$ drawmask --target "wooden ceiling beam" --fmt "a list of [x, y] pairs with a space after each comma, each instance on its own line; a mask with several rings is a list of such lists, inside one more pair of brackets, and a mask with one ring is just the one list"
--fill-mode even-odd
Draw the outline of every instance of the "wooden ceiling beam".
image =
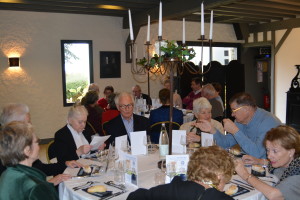
[[300, 12], [298, 11], [294, 11], [281, 9], [266, 7], [257, 6], [243, 5], [228, 5], [226, 6], [220, 6], [220, 8], [214, 8], [217, 9], [222, 9], [224, 8], [238, 10], [248, 12], [261, 12], [265, 14], [277, 15], [281, 15], [287, 17], [298, 15], [300, 14]]
[[281, 3], [273, 2], [273, 3], [262, 1], [263, 0], [257, 1], [253, 0], [251, 1], [247, 1], [237, 2], [236, 4], [240, 5], [244, 5], [253, 7], [257, 7], [269, 9], [274, 9], [290, 11], [300, 11], [300, 6], [293, 5], [289, 5], [285, 3]]
[[271, 2], [282, 3], [291, 5], [300, 6], [300, 4], [299, 0], [266, 0], [264, 1]]
[[281, 30], [285, 29], [298, 28], [300, 27], [300, 18], [296, 18], [294, 19], [290, 19], [282, 21], [278, 21], [269, 23], [265, 23], [257, 25], [250, 25], [249, 28], [249, 33], [253, 33], [269, 31]]

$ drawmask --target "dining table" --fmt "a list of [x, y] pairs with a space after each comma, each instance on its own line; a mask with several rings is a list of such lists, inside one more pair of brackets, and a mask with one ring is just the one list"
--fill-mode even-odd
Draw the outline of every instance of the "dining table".
[[[158, 167], [159, 155], [158, 151], [147, 155], [138, 155], [137, 185], [125, 183], [126, 190], [122, 190], [106, 184], [105, 183], [114, 181], [114, 159], [110, 162], [103, 161], [99, 161], [95, 159], [84, 159], [82, 158], [77, 161], [84, 165], [97, 166], [101, 167], [100, 173], [94, 176], [81, 177], [76, 175], [79, 173], [79, 168], [67, 168], [64, 173], [69, 174], [73, 177], [72, 178], [59, 184], [59, 199], [64, 200], [84, 200], [103, 199], [124, 200], [128, 197], [129, 193], [134, 191], [139, 188], [150, 188], [156, 186], [155, 174], [162, 173]], [[237, 175], [233, 175], [231, 181], [225, 185], [225, 189], [229, 187], [232, 183], [238, 186], [239, 190], [236, 196], [233, 196], [234, 199], [242, 200], [264, 200], [266, 199], [264, 195], [246, 182]], [[83, 189], [77, 189], [84, 185], [89, 182], [90, 186], [95, 185], [105, 185], [109, 191], [112, 191], [112, 195], [118, 193], [118, 195], [107, 198], [105, 197], [94, 196], [93, 194], [87, 192]], [[270, 174], [266, 173], [268, 174], [264, 177], [259, 178], [270, 185], [273, 185], [278, 179]], [[249, 172], [252, 168], [248, 166]]]

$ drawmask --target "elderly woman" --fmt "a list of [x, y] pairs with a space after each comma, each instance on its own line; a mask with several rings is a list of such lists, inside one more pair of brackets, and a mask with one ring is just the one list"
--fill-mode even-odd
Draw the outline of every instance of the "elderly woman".
[[[264, 159], [260, 159], [247, 155], [243, 156], [243, 161], [241, 160], [236, 161], [236, 171], [241, 177], [258, 190], [262, 192], [268, 199], [287, 199], [285, 200], [299, 199], [300, 195], [300, 136], [298, 132], [293, 128], [288, 126], [281, 125], [276, 128], [272, 128], [266, 135], [263, 143], [266, 148], [267, 152], [268, 160]], [[279, 180], [274, 187], [271, 186], [263, 182], [254, 176], [252, 176], [244, 166], [244, 163], [249, 164], [257, 164], [264, 165], [268, 164], [268, 168], [269, 172], [277, 176]]]
[[46, 181], [46, 175], [38, 169], [32, 167], [32, 163], [38, 159], [39, 151], [39, 140], [36, 136], [32, 127], [29, 123], [14, 121], [4, 126], [0, 134], [0, 158], [2, 162], [7, 168], [0, 178], [0, 199], [52, 199], [58, 199], [58, 195], [53, 184]]
[[221, 123], [213, 119], [212, 120], [212, 115], [211, 113], [212, 107], [208, 100], [206, 98], [202, 97], [193, 101], [193, 112], [197, 120], [183, 124], [180, 128], [180, 130], [186, 130], [187, 132], [187, 139], [188, 143], [195, 143], [200, 142], [200, 140], [201, 130], [195, 126], [195, 123], [199, 122], [199, 120], [206, 120], [210, 122], [213, 127], [214, 127], [222, 133], [224, 133], [224, 131], [223, 127]]
[[[90, 153], [92, 146], [90, 145], [91, 139], [91, 132], [85, 130], [87, 118], [88, 113], [85, 107], [80, 105], [75, 105], [70, 108], [68, 115], [67, 125], [66, 125], [55, 133], [54, 144], [54, 148], [56, 152], [58, 162], [64, 162], [68, 160], [77, 160], [82, 155]], [[104, 144], [98, 148], [102, 149], [106, 146]]]
[[187, 181], [182, 181], [179, 176], [175, 177], [170, 184], [161, 185], [152, 188], [148, 190], [146, 189], [139, 189], [129, 195], [127, 199], [130, 200], [141, 200], [145, 199], [149, 200], [153, 199], [158, 200], [183, 200], [181, 199], [190, 200], [208, 200], [212, 199], [217, 200], [228, 200], [233, 198], [225, 194], [223, 191], [225, 183], [231, 179], [234, 169], [234, 164], [232, 159], [225, 150], [217, 146], [212, 146], [210, 147], [202, 147], [197, 150], [191, 157], [188, 165], [188, 169], [187, 173], [188, 179]]

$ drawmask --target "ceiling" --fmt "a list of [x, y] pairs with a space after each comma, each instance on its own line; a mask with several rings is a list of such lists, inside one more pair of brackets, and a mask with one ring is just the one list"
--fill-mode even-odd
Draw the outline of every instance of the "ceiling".
[[[0, 10], [10, 10], [29, 11], [46, 12], [65, 13], [112, 16], [123, 17], [123, 28], [128, 28], [128, 9], [131, 9], [134, 25], [139, 27], [147, 23], [147, 14], [151, 15], [151, 22], [156, 22], [158, 19], [158, 10], [159, 0], [74, 0], [0, 0]], [[275, 22], [280, 23], [283, 21], [288, 22], [294, 27], [300, 25], [299, 19], [300, 13], [300, 0], [204, 0], [205, 12], [205, 21], [209, 23], [210, 17], [210, 10], [214, 11], [214, 23], [244, 24], [257, 27], [266, 24], [271, 24]], [[181, 20], [184, 16], [187, 21], [200, 21], [200, 10], [201, 0], [162, 0], [163, 4], [163, 20]], [[121, 6], [117, 9], [104, 9], [102, 5], [108, 5]]]

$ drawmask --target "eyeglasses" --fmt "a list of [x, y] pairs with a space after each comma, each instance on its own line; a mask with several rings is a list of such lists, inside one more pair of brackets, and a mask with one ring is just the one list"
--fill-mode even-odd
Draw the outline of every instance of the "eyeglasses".
[[131, 109], [133, 106], [133, 104], [129, 104], [125, 105], [119, 105], [120, 108], [124, 110], [127, 109]]
[[231, 112], [234, 113], [244, 107], [246, 106], [242, 106], [235, 109], [232, 109]]

